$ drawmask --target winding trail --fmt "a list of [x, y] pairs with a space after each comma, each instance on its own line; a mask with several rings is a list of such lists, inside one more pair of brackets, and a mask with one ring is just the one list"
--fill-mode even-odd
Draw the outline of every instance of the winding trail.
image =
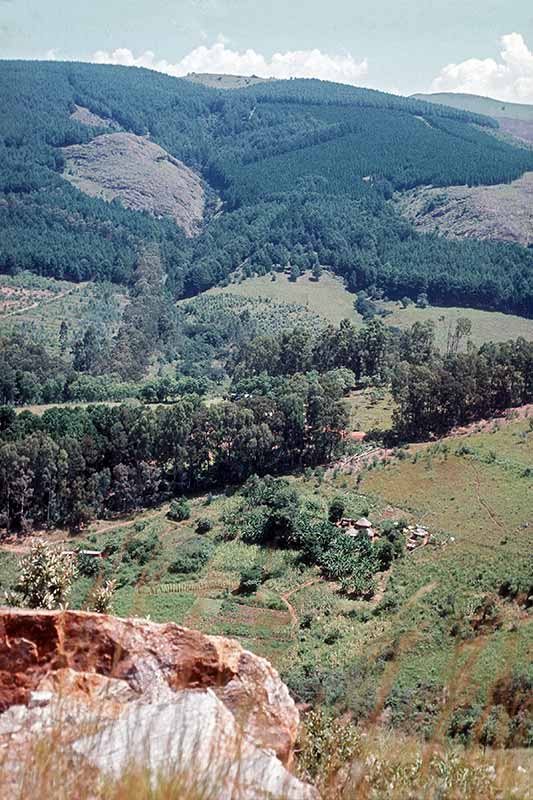
[[34, 310], [42, 306], [51, 304], [65, 298], [66, 297], [81, 287], [83, 287], [87, 284], [82, 284], [80, 283], [69, 289], [59, 293], [50, 298], [46, 298], [35, 302], [22, 308], [16, 309], [0, 315], [5, 318], [17, 315], [23, 314], [29, 311]]
[[291, 618], [291, 623], [294, 629], [298, 626], [298, 616], [294, 607], [288, 599], [298, 592], [318, 582], [322, 581], [322, 577], [318, 576], [309, 580], [302, 584], [281, 595], [280, 598], [286, 606]]

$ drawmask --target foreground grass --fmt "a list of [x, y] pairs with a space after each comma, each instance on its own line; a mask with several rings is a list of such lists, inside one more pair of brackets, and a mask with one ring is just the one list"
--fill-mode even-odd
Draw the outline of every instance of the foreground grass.
[[[525, 751], [499, 751], [443, 746], [435, 741], [424, 744], [413, 737], [403, 737], [374, 727], [366, 730], [313, 713], [304, 721], [293, 770], [300, 778], [313, 784], [323, 800], [474, 800], [529, 800], [532, 796], [533, 774], [531, 756]], [[165, 767], [155, 775], [133, 760], [114, 778], [96, 773], [84, 760], [76, 759], [75, 765], [59, 729], [38, 738], [17, 771], [5, 756], [0, 764], [0, 796], [17, 800], [31, 800], [48, 797], [54, 800], [212, 800], [223, 797], [251, 797], [249, 788], [232, 769], [232, 759], [226, 760], [223, 768], [214, 768], [206, 779], [204, 763], [196, 770], [178, 756], [168, 760]], [[256, 800], [268, 800], [272, 796], [256, 789], [253, 796]], [[221, 752], [211, 753], [211, 764], [221, 764]]]

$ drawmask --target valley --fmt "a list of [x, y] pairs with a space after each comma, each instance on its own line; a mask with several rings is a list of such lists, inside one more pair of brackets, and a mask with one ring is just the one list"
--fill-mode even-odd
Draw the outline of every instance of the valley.
[[[216, 741], [225, 730], [231, 769], [243, 763], [234, 746], [245, 731], [251, 778], [243, 793], [210, 788], [205, 795], [255, 800], [260, 762], [278, 800], [408, 800], [526, 800], [531, 794], [533, 607], [533, 149], [508, 134], [532, 123], [528, 109], [460, 95], [406, 97], [314, 78], [278, 80], [191, 71], [184, 79], [154, 69], [103, 63], [0, 60], [0, 173], [0, 590], [5, 598], [0, 698], [0, 792], [9, 792], [20, 762], [35, 751], [34, 795], [55, 797], [42, 764], [60, 764], [63, 800], [172, 798], [202, 800], [187, 768], [172, 788], [129, 769], [124, 724], [138, 714], [137, 746], [153, 721], [163, 742], [162, 719]], [[68, 725], [52, 736], [50, 719], [66, 687]], [[214, 778], [207, 752], [202, 749], [206, 778]], [[28, 659], [13, 672], [12, 651]], [[149, 765], [162, 765], [160, 743]]]
[[[440, 712], [422, 711], [429, 675], [433, 693], [443, 686], [462, 649], [480, 648], [469, 667], [470, 677], [454, 700], [457, 708], [484, 706], [495, 683], [508, 674], [506, 654], [512, 651], [514, 671], [526, 664], [533, 645], [531, 620], [519, 600], [521, 582], [528, 580], [532, 541], [532, 488], [533, 442], [531, 406], [524, 419], [509, 418], [478, 433], [446, 438], [435, 444], [412, 447], [370, 464], [356, 475], [333, 463], [325, 475], [318, 470], [288, 478], [288, 484], [317, 517], [324, 516], [334, 498], [343, 498], [345, 516], [367, 515], [376, 527], [395, 519], [424, 525], [431, 534], [430, 544], [400, 558], [378, 581], [384, 588], [369, 602], [344, 595], [338, 582], [325, 579], [316, 567], [304, 564], [297, 549], [253, 545], [227, 530], [232, 510], [239, 507], [239, 494], [191, 497], [189, 517], [179, 522], [169, 516], [169, 506], [108, 523], [90, 524], [74, 537], [66, 532], [54, 538], [62, 546], [106, 552], [103, 564], [119, 580], [113, 604], [117, 615], [148, 617], [157, 622], [173, 621], [212, 634], [237, 637], [243, 646], [270, 659], [299, 700], [306, 703], [318, 698], [341, 711], [359, 714], [366, 703], [371, 708], [383, 679], [384, 652], [395, 651], [386, 704], [401, 730], [424, 730]], [[84, 607], [94, 581], [93, 565], [86, 559], [70, 600], [75, 607]], [[9, 590], [19, 556], [6, 547], [0, 554], [2, 588]], [[240, 588], [244, 574], [258, 568], [261, 577], [252, 591]], [[477, 616], [488, 602], [491, 610], [484, 623], [477, 623]], [[465, 613], [466, 627], [458, 633], [452, 630]]]

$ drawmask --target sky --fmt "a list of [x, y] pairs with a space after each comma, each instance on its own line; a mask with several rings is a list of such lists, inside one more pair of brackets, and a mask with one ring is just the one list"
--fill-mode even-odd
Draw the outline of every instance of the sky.
[[510, 101], [533, 103], [533, 0], [325, 0], [181, 0], [0, 0], [0, 58], [80, 60], [145, 66], [179, 76], [191, 71], [229, 73], [281, 77], [316, 77], [407, 94], [419, 91], [464, 91]]

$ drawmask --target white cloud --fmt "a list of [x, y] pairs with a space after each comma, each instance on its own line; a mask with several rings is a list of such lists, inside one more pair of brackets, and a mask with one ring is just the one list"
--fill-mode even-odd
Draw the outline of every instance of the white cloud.
[[435, 92], [451, 91], [489, 96], [502, 100], [526, 103], [533, 103], [533, 53], [529, 49], [522, 35], [518, 33], [511, 33], [501, 37], [501, 60], [497, 61], [491, 58], [483, 59], [472, 58], [457, 64], [450, 64], [444, 67], [432, 83], [431, 90]]
[[281, 79], [293, 77], [306, 78], [317, 78], [355, 85], [359, 85], [368, 73], [368, 63], [366, 58], [358, 62], [351, 54], [339, 55], [330, 55], [317, 49], [288, 51], [284, 53], [275, 53], [270, 59], [250, 48], [241, 52], [227, 48], [227, 41], [223, 36], [219, 36], [217, 42], [208, 47], [203, 45], [196, 47], [179, 61], [171, 63], [164, 59], [157, 59], [153, 51], [148, 50], [136, 56], [128, 48], [120, 48], [110, 52], [101, 50], [96, 52], [90, 60], [99, 63], [107, 63], [143, 67], [180, 77], [192, 72], [204, 72], [245, 75], [256, 75], [260, 77], [273, 77]]

